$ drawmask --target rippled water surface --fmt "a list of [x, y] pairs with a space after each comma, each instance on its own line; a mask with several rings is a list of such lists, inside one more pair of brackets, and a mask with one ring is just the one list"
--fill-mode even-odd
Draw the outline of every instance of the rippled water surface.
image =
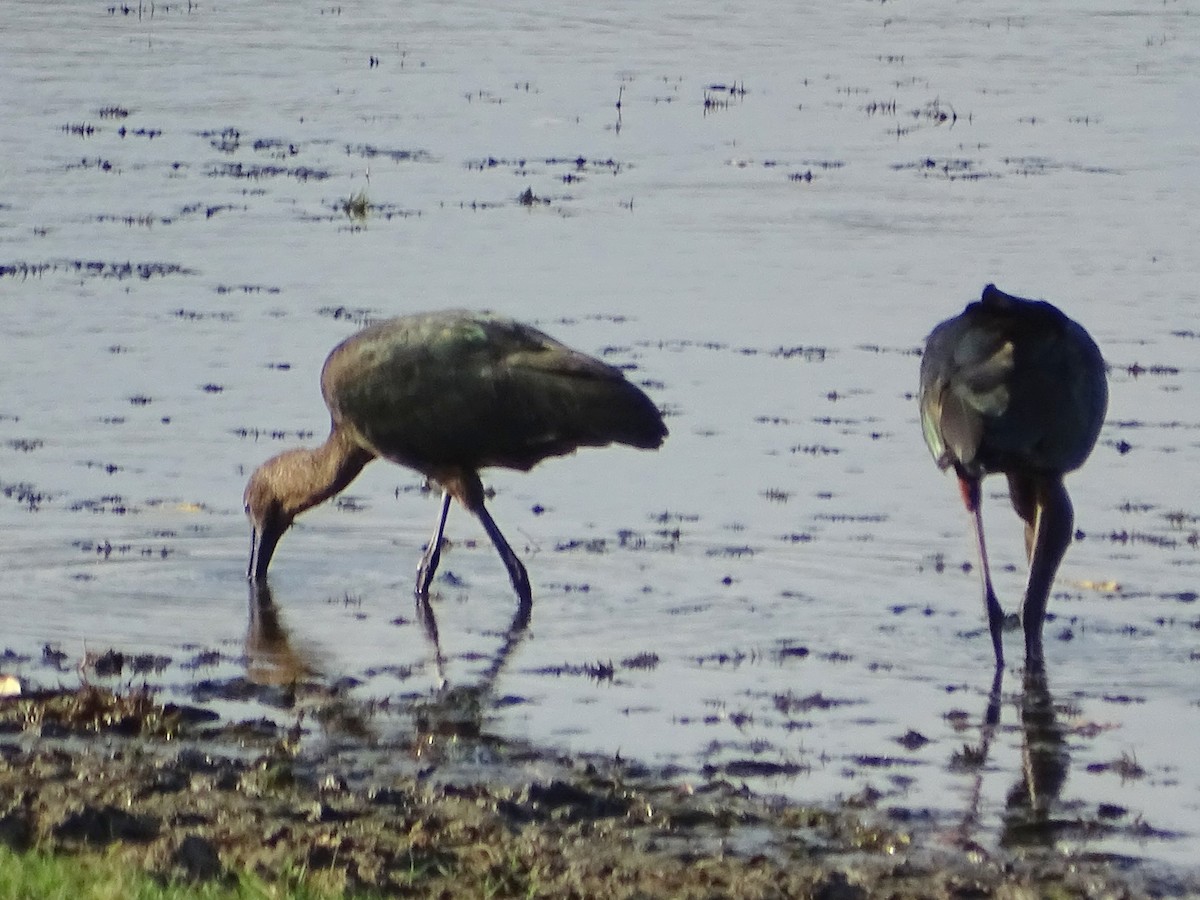
[[[816, 3], [660, 8], [638, 2], [565, 13], [553, 4], [48, 3], [7, 0], [0, 8], [0, 294], [4, 340], [0, 364], [0, 647], [3, 669], [47, 685], [91, 651], [156, 654], [167, 690], [195, 700], [209, 681], [273, 678], [299, 662], [361, 701], [386, 700], [392, 709], [439, 696], [439, 684], [480, 689], [486, 730], [538, 744], [677, 765], [682, 779], [719, 776], [808, 801], [853, 797], [982, 846], [1044, 842], [1190, 867], [1200, 845], [1200, 608], [1200, 374], [1196, 236], [1200, 231], [1200, 20], [1194, 3]], [[493, 308], [626, 368], [667, 412], [672, 435], [658, 454], [615, 448], [546, 463], [529, 475], [490, 471], [493, 513], [529, 566], [536, 597], [530, 629], [505, 637], [515, 606], [505, 573], [477, 522], [454, 509], [434, 603], [444, 656], [441, 674], [411, 599], [412, 574], [438, 507], [412, 472], [371, 465], [340, 499], [306, 514], [281, 544], [270, 576], [278, 622], [248, 624], [243, 486], [251, 469], [282, 448], [319, 442], [329, 426], [316, 381], [327, 350], [368, 319], [449, 306]], [[1017, 634], [1012, 633], [998, 729], [982, 729], [992, 665], [967, 522], [950, 477], [939, 475], [922, 443], [913, 394], [923, 336], [992, 281], [1015, 293], [1054, 300], [1091, 330], [1112, 368], [1109, 418], [1090, 463], [1069, 478], [1079, 532], [1050, 600], [1047, 690], [1023, 689]], [[1001, 601], [1014, 610], [1025, 575], [1021, 530], [999, 481], [984, 492]], [[252, 718], [261, 700], [222, 693], [222, 708]], [[380, 714], [375, 729], [408, 727]]]

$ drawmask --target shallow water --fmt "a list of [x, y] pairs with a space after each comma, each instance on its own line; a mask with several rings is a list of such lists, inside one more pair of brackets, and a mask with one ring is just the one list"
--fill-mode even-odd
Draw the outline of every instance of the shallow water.
[[[493, 513], [528, 564], [536, 595], [531, 629], [505, 645], [514, 604], [504, 571], [477, 524], [455, 509], [435, 604], [448, 684], [489, 688], [486, 728], [505, 736], [679, 766], [683, 779], [715, 774], [805, 800], [856, 797], [984, 847], [1027, 840], [1193, 866], [1200, 832], [1197, 572], [1200, 340], [1195, 239], [1200, 198], [1200, 22], [1191, 3], [1060, 4], [1051, 12], [1013, 4], [767, 4], [661, 13], [637, 3], [565, 14], [527, 5], [341, 3], [301, 9], [292, 4], [58, 5], [11, 0], [0, 8], [0, 77], [9, 99], [0, 133], [0, 291], [5, 333], [0, 411], [0, 649], [5, 670], [53, 684], [46, 644], [76, 661], [91, 649], [170, 656], [160, 680], [191, 698], [203, 681], [306, 664], [362, 701], [429, 699], [441, 677], [410, 597], [413, 571], [437, 509], [416, 475], [381, 464], [369, 468], [338, 502], [308, 513], [281, 544], [270, 578], [291, 657], [247, 636], [245, 477], [267, 456], [326, 432], [316, 378], [327, 350], [368, 318], [450, 306], [487, 307], [537, 324], [566, 342], [626, 367], [668, 412], [672, 435], [659, 454], [589, 450], [525, 474], [489, 472]], [[988, 283], [1057, 302], [1090, 329], [1111, 365], [1110, 417], [1089, 465], [1069, 478], [1080, 536], [1061, 569], [1046, 630], [1052, 726], [1022, 723], [1020, 666], [1010, 662], [997, 733], [981, 730], [992, 672], [969, 531], [951, 479], [939, 475], [922, 444], [913, 395], [922, 338]], [[1020, 529], [998, 482], [986, 489], [988, 533], [1002, 601], [1013, 610], [1025, 578]], [[1050, 819], [1063, 827], [1016, 829], [1024, 749], [1051, 760]], [[984, 743], [984, 763], [962, 766], [963, 745]], [[370, 204], [364, 219], [342, 209], [360, 191]]]

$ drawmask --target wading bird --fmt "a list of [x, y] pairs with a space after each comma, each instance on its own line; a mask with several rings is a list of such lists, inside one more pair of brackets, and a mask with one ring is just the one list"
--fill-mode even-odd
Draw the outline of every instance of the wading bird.
[[1021, 612], [1028, 661], [1039, 665], [1042, 659], [1042, 629], [1050, 587], [1073, 534], [1073, 509], [1062, 476], [1082, 465], [1096, 443], [1107, 409], [1106, 369], [1100, 352], [1085, 329], [1048, 303], [1009, 296], [989, 283], [978, 302], [970, 303], [961, 314], [938, 325], [928, 337], [920, 369], [920, 411], [925, 440], [940, 468], [954, 467], [966, 509], [972, 516], [981, 567], [984, 599], [998, 669], [1003, 663], [1001, 632], [1004, 618], [990, 579], [981, 514], [981, 479], [992, 472], [1007, 475], [1013, 507], [1025, 523], [1025, 544], [1030, 570]]
[[444, 528], [452, 497], [479, 519], [505, 564], [521, 604], [528, 605], [532, 594], [526, 571], [485, 507], [479, 469], [493, 465], [526, 471], [545, 458], [573, 453], [579, 447], [620, 443], [646, 449], [659, 448], [668, 433], [659, 411], [647, 396], [614, 367], [565, 346], [532, 327], [499, 316], [463, 311], [443, 311], [395, 318], [364, 329], [333, 348], [321, 373], [322, 394], [331, 415], [331, 433], [320, 448], [289, 450], [266, 461], [252, 475], [244, 492], [245, 510], [253, 527], [248, 579], [263, 585], [277, 542], [299, 514], [341, 492], [373, 458], [382, 458], [416, 470], [444, 488], [437, 526], [418, 567], [415, 594], [425, 598], [438, 564]]

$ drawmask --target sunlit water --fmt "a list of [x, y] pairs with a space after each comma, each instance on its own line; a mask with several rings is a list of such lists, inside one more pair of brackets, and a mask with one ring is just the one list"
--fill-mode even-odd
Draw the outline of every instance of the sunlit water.
[[[4, 332], [0, 410], [0, 645], [6, 670], [53, 685], [41, 648], [62, 648], [73, 666], [89, 650], [164, 654], [174, 661], [158, 679], [180, 694], [246, 665], [248, 532], [240, 497], [249, 470], [281, 448], [320, 441], [329, 424], [316, 383], [325, 353], [366, 318], [458, 305], [503, 311], [625, 367], [669, 413], [670, 439], [657, 455], [616, 448], [547, 463], [530, 475], [489, 472], [494, 514], [528, 564], [536, 591], [532, 627], [498, 660], [515, 604], [503, 569], [477, 523], [455, 509], [435, 605], [449, 685], [491, 684], [488, 730], [550, 746], [676, 765], [685, 779], [716, 775], [808, 801], [853, 797], [926, 816], [935, 828], [990, 846], [1012, 840], [1004, 825], [1032, 731], [1021, 722], [1020, 640], [1011, 634], [1001, 722], [982, 767], [959, 766], [964, 745], [979, 746], [992, 666], [965, 513], [922, 445], [913, 396], [922, 337], [988, 283], [1057, 302], [1092, 331], [1112, 367], [1109, 419], [1090, 464], [1068, 479], [1082, 535], [1062, 566], [1047, 626], [1048, 681], [1067, 778], [1052, 798], [1055, 816], [1111, 823], [1091, 840], [1067, 830], [1063, 845], [1192, 866], [1200, 844], [1198, 527], [1200, 224], [1200, 23], [1190, 2], [1095, 4], [756, 4], [659, 12], [652, 3], [573, 12], [495, 4], [59, 4], [10, 0], [0, 7], [0, 268]], [[433, 697], [440, 679], [411, 600], [412, 572], [437, 510], [414, 474], [376, 464], [335, 504], [308, 513], [282, 543], [271, 574], [275, 601], [292, 649], [331, 682], [350, 675], [358, 700]], [[1019, 524], [998, 482], [987, 489], [987, 524], [1002, 600], [1014, 610], [1025, 572]], [[370, 206], [364, 220], [342, 209], [360, 191]]]

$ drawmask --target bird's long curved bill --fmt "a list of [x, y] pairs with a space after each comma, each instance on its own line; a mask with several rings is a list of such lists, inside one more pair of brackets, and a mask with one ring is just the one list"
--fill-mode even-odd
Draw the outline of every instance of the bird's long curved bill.
[[248, 580], [260, 584], [265, 583], [269, 566], [281, 534], [268, 531], [260, 532], [256, 529], [252, 529], [250, 557], [247, 573]]

